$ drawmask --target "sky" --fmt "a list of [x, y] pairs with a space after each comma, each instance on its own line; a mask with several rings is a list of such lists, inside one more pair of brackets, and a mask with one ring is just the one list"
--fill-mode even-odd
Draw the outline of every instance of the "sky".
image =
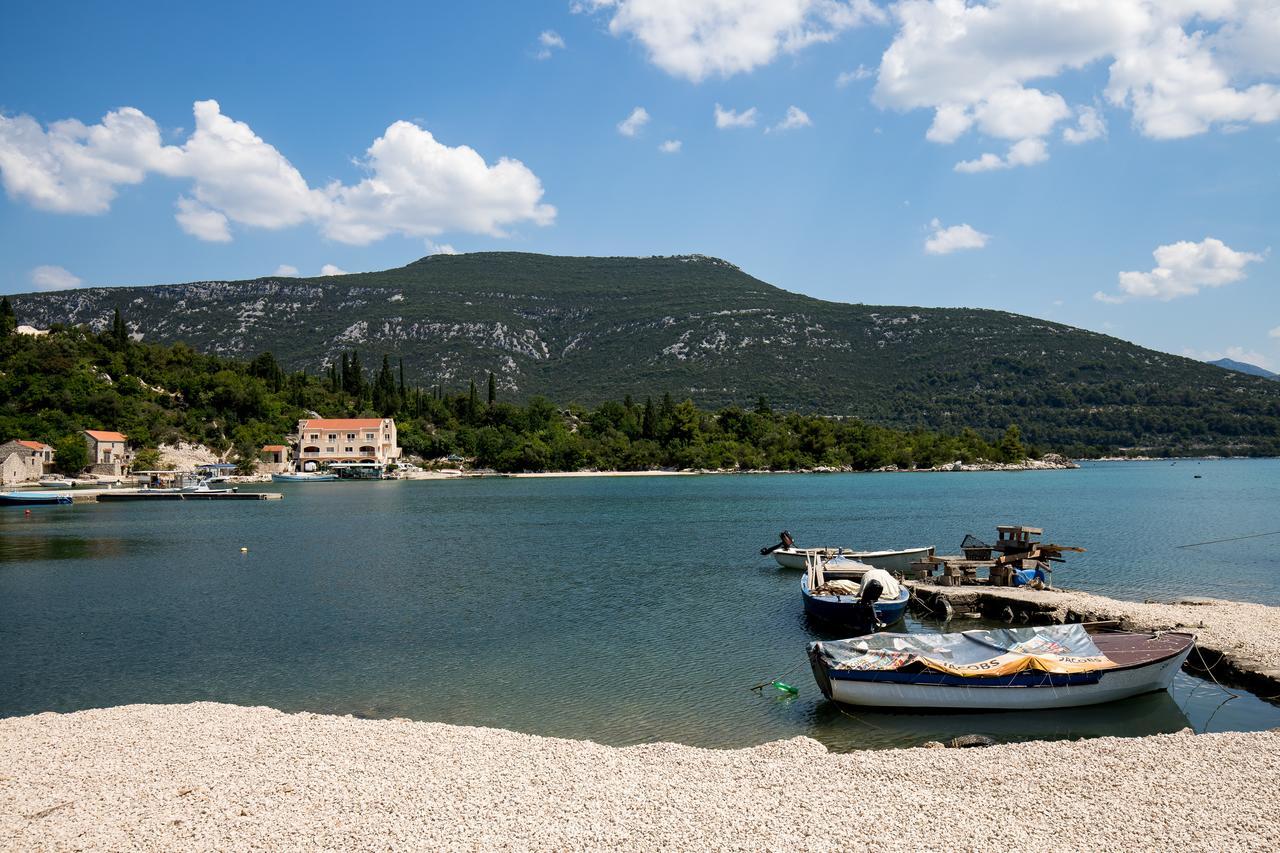
[[571, 255], [713, 254], [778, 287], [825, 299], [875, 304], [997, 308], [1092, 329], [1168, 352], [1202, 358], [1227, 356], [1280, 371], [1280, 2], [1280, 0], [610, 0], [437, 3], [86, 4], [51, 2], [0, 6], [0, 292], [385, 270], [433, 253], [505, 250]]

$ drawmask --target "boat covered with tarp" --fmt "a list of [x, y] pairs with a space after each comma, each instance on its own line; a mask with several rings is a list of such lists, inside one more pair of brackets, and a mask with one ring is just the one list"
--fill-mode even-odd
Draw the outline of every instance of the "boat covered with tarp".
[[811, 556], [805, 575], [801, 576], [800, 589], [805, 612], [809, 616], [857, 633], [868, 633], [880, 630], [902, 619], [910, 598], [910, 591], [886, 571], [843, 557], [823, 561]]
[[882, 633], [842, 640], [810, 643], [808, 652], [815, 679], [826, 697], [835, 701], [853, 705], [958, 710], [1014, 710], [1073, 707], [1113, 701], [1168, 688], [1195, 643], [1193, 634], [1177, 632], [1136, 633], [1120, 632], [1089, 633], [1082, 624], [977, 630], [955, 633]]

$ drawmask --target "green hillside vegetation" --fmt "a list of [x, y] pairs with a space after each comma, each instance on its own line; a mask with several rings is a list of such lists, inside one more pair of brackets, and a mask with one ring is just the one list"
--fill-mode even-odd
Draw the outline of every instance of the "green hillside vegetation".
[[434, 256], [391, 270], [311, 279], [278, 278], [126, 288], [90, 288], [13, 297], [21, 321], [44, 329], [57, 322], [108, 328], [114, 309], [123, 310], [131, 333], [161, 343], [185, 342], [197, 351], [247, 360], [270, 349], [286, 371], [313, 370], [354, 349], [404, 366], [408, 383], [461, 393], [493, 372], [504, 400], [525, 403], [537, 396], [594, 406], [629, 395], [636, 400], [665, 392], [709, 410], [752, 407], [761, 394], [779, 411], [851, 417], [892, 428], [957, 434], [970, 427], [987, 441], [997, 441], [1009, 423], [1019, 423], [1029, 441], [1082, 456], [1112, 452], [1274, 454], [1280, 451], [1280, 384], [1041, 319], [990, 310], [880, 306], [827, 302], [773, 287], [723, 260], [699, 256], [632, 258], [561, 257], [516, 253]]
[[7, 301], [0, 302], [0, 437], [40, 439], [54, 445], [63, 468], [72, 472], [84, 464], [82, 428], [121, 430], [143, 453], [161, 443], [193, 441], [252, 460], [261, 445], [281, 441], [309, 411], [330, 417], [395, 416], [405, 452], [432, 459], [458, 454], [500, 471], [605, 469], [640, 470], [662, 467], [730, 469], [805, 469], [822, 466], [868, 469], [892, 464], [925, 466], [957, 460], [1016, 461], [1026, 454], [1017, 427], [1008, 427], [999, 443], [988, 443], [971, 429], [952, 436], [918, 430], [909, 433], [843, 419], [771, 411], [763, 397], [749, 411], [732, 405], [712, 413], [664, 394], [655, 399], [608, 401], [589, 409], [574, 404], [563, 409], [538, 396], [521, 405], [500, 400], [496, 376], [459, 394], [407, 384], [400, 364], [384, 355], [377, 370], [365, 371], [357, 352], [342, 353], [337, 363], [315, 375], [284, 371], [274, 356], [266, 352], [247, 362], [200, 354], [184, 344], [164, 345], [133, 341], [118, 314], [104, 332], [58, 326], [45, 336], [17, 335]]

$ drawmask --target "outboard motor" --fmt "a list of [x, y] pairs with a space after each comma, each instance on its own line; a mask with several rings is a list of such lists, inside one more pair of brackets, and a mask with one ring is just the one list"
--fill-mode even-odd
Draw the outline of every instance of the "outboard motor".
[[883, 591], [883, 584], [876, 580], [870, 579], [863, 582], [857, 608], [858, 626], [861, 631], [869, 633], [883, 628], [884, 624], [880, 622], [874, 609], [874, 603], [881, 598]]
[[870, 606], [876, 601], [880, 599], [883, 593], [883, 586], [880, 581], [872, 579], [864, 583], [861, 590], [860, 600], [860, 604]]
[[788, 549], [794, 547], [794, 541], [788, 531], [784, 530], [779, 534], [780, 541], [776, 545], [763, 547], [759, 550], [761, 555], [767, 555], [779, 549]]

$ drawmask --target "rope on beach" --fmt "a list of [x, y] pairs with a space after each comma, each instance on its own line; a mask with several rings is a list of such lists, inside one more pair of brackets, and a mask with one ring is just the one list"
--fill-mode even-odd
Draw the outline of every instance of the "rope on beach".
[[1273, 531], [1275, 532], [1262, 533], [1212, 540], [1176, 546], [1178, 548], [1187, 548], [1233, 541], [1271, 536], [1280, 535], [1280, 531]]

